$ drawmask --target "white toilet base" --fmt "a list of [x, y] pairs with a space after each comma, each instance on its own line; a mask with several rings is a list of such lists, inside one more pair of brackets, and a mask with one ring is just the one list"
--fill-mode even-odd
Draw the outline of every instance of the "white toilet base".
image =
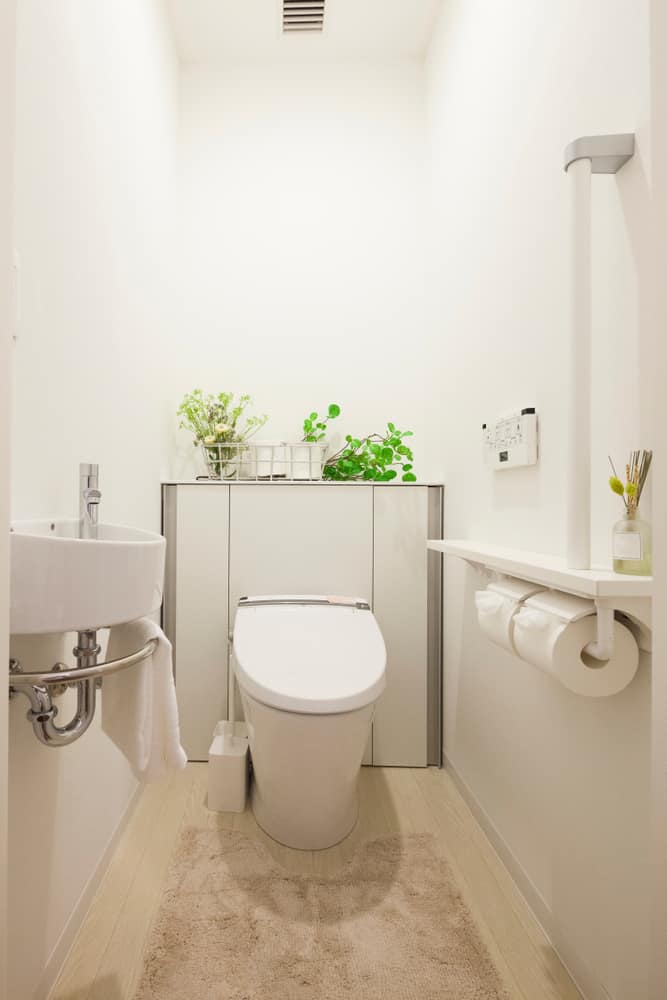
[[289, 847], [306, 850], [326, 849], [340, 842], [352, 831], [357, 819], [358, 807], [357, 788], [360, 767], [370, 730], [375, 705], [334, 715], [310, 715], [277, 710], [262, 704], [241, 689], [243, 705], [248, 726], [254, 778], [251, 799], [253, 812], [260, 827], [275, 840]]

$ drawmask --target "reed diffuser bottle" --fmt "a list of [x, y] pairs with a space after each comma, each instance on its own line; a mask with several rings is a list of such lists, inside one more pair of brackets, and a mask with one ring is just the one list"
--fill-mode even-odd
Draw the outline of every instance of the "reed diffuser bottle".
[[625, 509], [623, 518], [614, 525], [612, 535], [613, 568], [616, 573], [635, 575], [650, 575], [652, 570], [651, 526], [639, 517], [639, 502], [652, 460], [652, 451], [633, 451], [626, 467], [626, 480], [625, 485], [618, 477], [611, 458], [609, 459], [613, 474], [609, 481], [612, 491], [622, 497]]

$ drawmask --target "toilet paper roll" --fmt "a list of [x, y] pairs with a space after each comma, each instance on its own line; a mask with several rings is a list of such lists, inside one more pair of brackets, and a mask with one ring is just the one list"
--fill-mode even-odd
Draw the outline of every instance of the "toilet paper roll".
[[498, 593], [487, 590], [476, 591], [475, 598], [479, 627], [490, 640], [511, 652], [515, 652], [512, 642], [512, 620], [518, 607], [517, 602]]
[[614, 622], [613, 637], [614, 643], [612, 658], [607, 661], [599, 661], [585, 653], [586, 644], [597, 640], [597, 621], [595, 615], [590, 615], [569, 623], [532, 608], [524, 607], [514, 616], [513, 629], [514, 648], [521, 658], [551, 675], [573, 693], [591, 697], [603, 697], [613, 695], [624, 689], [632, 680], [637, 670], [639, 659], [638, 646], [630, 630], [618, 622]]

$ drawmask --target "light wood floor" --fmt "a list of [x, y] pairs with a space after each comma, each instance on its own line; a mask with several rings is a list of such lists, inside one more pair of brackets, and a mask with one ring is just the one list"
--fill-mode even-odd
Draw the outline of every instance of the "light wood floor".
[[147, 787], [131, 819], [49, 1000], [132, 1000], [142, 968], [143, 951], [157, 908], [170, 859], [182, 826], [191, 824], [238, 830], [261, 839], [276, 861], [293, 871], [329, 873], [348, 860], [361, 840], [394, 833], [430, 832], [437, 835], [457, 877], [462, 892], [513, 1000], [582, 1000], [579, 993], [527, 907], [508, 874], [446, 772], [433, 769], [404, 769], [366, 768], [362, 769], [360, 821], [345, 843], [323, 852], [298, 852], [276, 845], [258, 828], [249, 809], [243, 815], [210, 813], [206, 808], [206, 764], [189, 764], [186, 769], [159, 785]]

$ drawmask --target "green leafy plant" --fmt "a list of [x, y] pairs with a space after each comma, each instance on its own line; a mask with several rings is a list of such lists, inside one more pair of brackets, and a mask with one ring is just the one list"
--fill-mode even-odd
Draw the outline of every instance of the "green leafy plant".
[[403, 439], [412, 436], [412, 431], [399, 431], [390, 421], [384, 434], [372, 434], [362, 438], [355, 438], [350, 435], [346, 435], [346, 444], [326, 462], [323, 472], [324, 479], [339, 481], [362, 480], [368, 481], [385, 482], [393, 480], [400, 474], [403, 482], [416, 482], [416, 477], [412, 470], [413, 453]]
[[317, 442], [321, 440], [325, 437], [328, 422], [338, 417], [341, 411], [337, 404], [333, 403], [328, 405], [328, 411], [326, 417], [320, 417], [318, 413], [314, 411], [309, 414], [303, 421], [303, 431], [304, 435], [302, 440], [305, 442]]

